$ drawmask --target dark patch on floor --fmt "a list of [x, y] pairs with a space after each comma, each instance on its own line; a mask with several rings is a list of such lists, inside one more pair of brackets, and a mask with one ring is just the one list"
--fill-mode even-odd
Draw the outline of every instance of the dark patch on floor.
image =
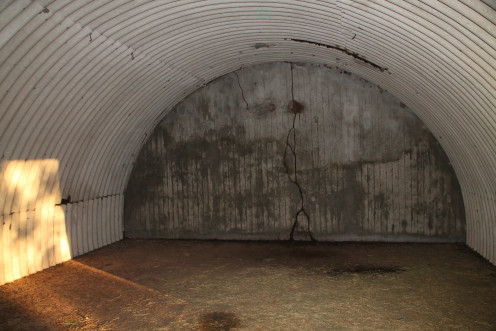
[[351, 266], [342, 268], [337, 268], [326, 272], [327, 275], [332, 276], [336, 276], [346, 274], [376, 274], [374, 275], [383, 274], [393, 273], [400, 272], [404, 272], [405, 270], [401, 268], [394, 266], [386, 266], [364, 265], [359, 265], [355, 266]]
[[240, 323], [239, 319], [235, 314], [227, 312], [221, 312], [217, 311], [215, 312], [205, 313], [200, 316], [199, 321], [200, 326], [200, 330], [207, 331], [227, 331], [239, 327]]

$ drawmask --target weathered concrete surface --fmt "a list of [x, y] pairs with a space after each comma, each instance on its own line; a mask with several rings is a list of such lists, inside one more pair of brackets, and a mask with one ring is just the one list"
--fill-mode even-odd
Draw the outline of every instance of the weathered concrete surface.
[[243, 69], [217, 79], [188, 97], [163, 119], [139, 155], [127, 187], [125, 202], [125, 234], [129, 237], [195, 238], [216, 239], [378, 240], [397, 241], [465, 241], [465, 225], [463, 203], [457, 179], [441, 147], [423, 124], [406, 106], [382, 89], [351, 74], [322, 66], [284, 63], [272, 63]]

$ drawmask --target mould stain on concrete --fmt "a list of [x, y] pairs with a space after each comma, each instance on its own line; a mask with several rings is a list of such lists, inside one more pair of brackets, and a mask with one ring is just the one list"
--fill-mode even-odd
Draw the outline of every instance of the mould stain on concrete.
[[288, 112], [295, 114], [295, 118], [297, 114], [303, 113], [304, 109], [304, 107], [300, 102], [293, 100], [292, 100], [288, 106]]

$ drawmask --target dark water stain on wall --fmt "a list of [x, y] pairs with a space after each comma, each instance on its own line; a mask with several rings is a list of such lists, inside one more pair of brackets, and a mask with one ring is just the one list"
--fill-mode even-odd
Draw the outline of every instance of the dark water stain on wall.
[[402, 103], [376, 86], [355, 76], [317, 65], [272, 63], [243, 69], [215, 80], [186, 98], [165, 116], [141, 151], [129, 180], [125, 198], [125, 234], [130, 237], [190, 238], [205, 239], [288, 239], [296, 219], [297, 232], [310, 231], [317, 240], [465, 241], [465, 223], [462, 197], [457, 179], [442, 148], [422, 122]]

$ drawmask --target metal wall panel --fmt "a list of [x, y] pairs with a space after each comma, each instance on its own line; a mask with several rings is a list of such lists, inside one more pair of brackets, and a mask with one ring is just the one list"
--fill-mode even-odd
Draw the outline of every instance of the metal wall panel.
[[[113, 227], [118, 228], [121, 221], [119, 209], [122, 204], [120, 197], [115, 196], [62, 205], [51, 205], [46, 204], [39, 210], [19, 211], [0, 216], [0, 221], [2, 225], [2, 254], [0, 254], [0, 262], [2, 266], [0, 270], [0, 284], [6, 283], [49, 267], [108, 244], [122, 239], [122, 232], [111, 233], [107, 228]], [[111, 214], [105, 211], [116, 210], [118, 211]]]

